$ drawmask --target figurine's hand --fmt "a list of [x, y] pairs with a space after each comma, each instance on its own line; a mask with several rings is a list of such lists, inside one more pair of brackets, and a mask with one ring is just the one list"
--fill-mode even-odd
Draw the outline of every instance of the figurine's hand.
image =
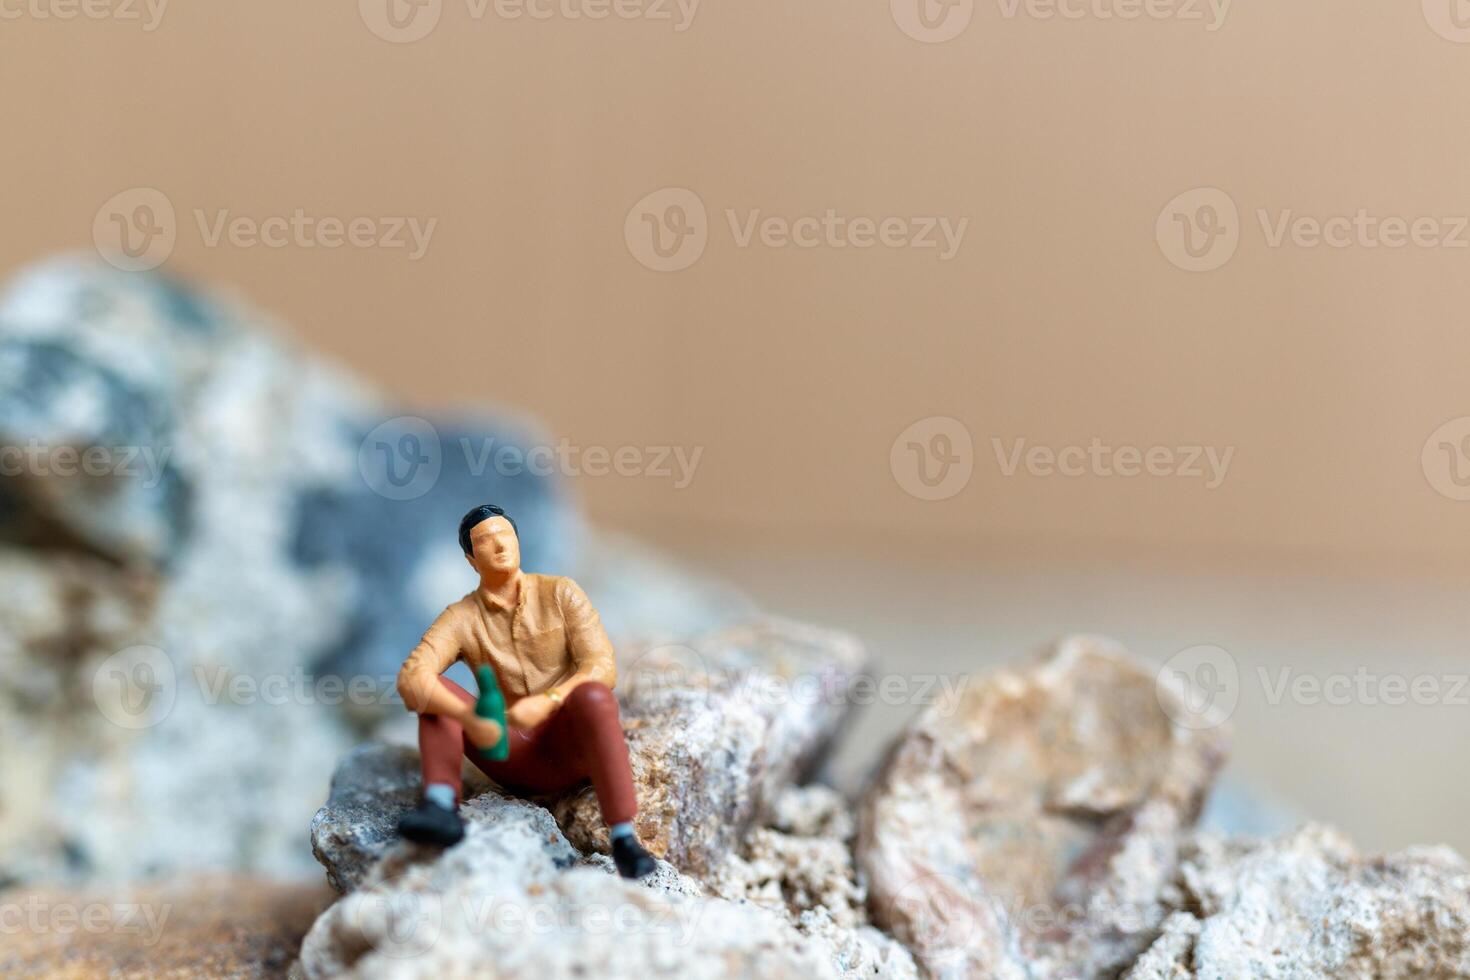
[[528, 729], [536, 727], [550, 717], [556, 710], [558, 704], [542, 694], [521, 699], [507, 711], [507, 722], [517, 728]]
[[499, 723], [493, 720], [479, 717], [472, 713], [461, 720], [467, 737], [478, 747], [484, 749], [492, 749], [498, 744], [504, 735], [504, 731]]

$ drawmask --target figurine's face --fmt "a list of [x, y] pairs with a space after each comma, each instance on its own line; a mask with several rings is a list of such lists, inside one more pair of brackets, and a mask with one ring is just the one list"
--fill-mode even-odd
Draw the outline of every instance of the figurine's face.
[[465, 557], [480, 574], [504, 575], [518, 570], [520, 566], [520, 552], [517, 534], [507, 519], [497, 516], [477, 524], [469, 533], [473, 552]]

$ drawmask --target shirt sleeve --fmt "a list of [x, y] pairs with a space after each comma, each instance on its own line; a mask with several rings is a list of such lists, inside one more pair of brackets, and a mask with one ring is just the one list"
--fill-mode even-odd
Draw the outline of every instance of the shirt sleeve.
[[460, 619], [456, 606], [449, 606], [436, 618], [403, 665], [398, 676], [398, 690], [408, 710], [420, 711], [430, 684], [436, 683], [439, 676], [459, 659], [462, 647], [460, 639]]
[[558, 588], [558, 599], [564, 621], [567, 646], [578, 672], [612, 687], [616, 680], [616, 663], [613, 647], [601, 623], [599, 615], [584, 592], [577, 583], [569, 578], [563, 578]]

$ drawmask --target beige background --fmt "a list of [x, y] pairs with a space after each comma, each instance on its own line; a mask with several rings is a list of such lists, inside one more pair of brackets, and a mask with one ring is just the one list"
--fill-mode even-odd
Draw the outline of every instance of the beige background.
[[[1192, 643], [1230, 641], [1244, 664], [1292, 658], [1342, 669], [1426, 662], [1465, 670], [1463, 584], [1470, 576], [1470, 504], [1436, 492], [1420, 451], [1441, 423], [1470, 415], [1470, 248], [1271, 247], [1257, 213], [1447, 219], [1470, 214], [1470, 130], [1460, 104], [1470, 78], [1470, 46], [1437, 34], [1418, 4], [1235, 3], [1217, 31], [1198, 19], [1047, 19], [983, 0], [954, 40], [927, 45], [901, 31], [889, 4], [702, 2], [685, 32], [664, 19], [508, 19], [445, 0], [436, 29], [414, 44], [376, 37], [355, 2], [169, 5], [151, 33], [139, 21], [39, 18], [32, 9], [0, 22], [2, 271], [59, 248], [91, 248], [98, 207], [130, 187], [163, 191], [178, 214], [171, 270], [240, 289], [315, 343], [416, 402], [438, 406], [488, 400], [529, 408], [577, 445], [702, 447], [700, 469], [686, 490], [652, 477], [574, 480], [598, 520], [644, 532], [739, 580], [780, 608], [859, 627], [889, 664], [964, 668], [1004, 657], [1066, 628], [1105, 628], [1159, 658]], [[1378, 845], [1441, 834], [1467, 847], [1463, 770], [1468, 709], [1330, 714], [1356, 741], [1303, 744], [1333, 725], [1288, 705], [1243, 739], [1243, 768]], [[991, 439], [1061, 448], [1099, 438], [1113, 445], [1235, 447], [1226, 480], [1002, 475]], [[942, 262], [934, 249], [739, 247], [725, 217], [822, 215], [969, 219], [958, 255]], [[427, 254], [412, 262], [402, 249], [207, 246], [194, 214], [437, 220]], [[973, 477], [952, 498], [917, 500], [890, 467], [890, 447], [907, 425], [935, 415], [959, 419], [973, 444]], [[1177, 269], [1156, 238], [1156, 220], [1176, 194], [1219, 187], [1238, 209], [1238, 251], [1213, 272]], [[669, 186], [693, 190], [707, 212], [705, 252], [682, 272], [649, 271], [624, 241], [630, 208]], [[1040, 562], [1017, 594], [1012, 562]], [[1386, 767], [1408, 783], [1383, 793]], [[1426, 0], [1443, 24], [1451, 1]], [[26, 0], [54, 14], [67, 0]]]

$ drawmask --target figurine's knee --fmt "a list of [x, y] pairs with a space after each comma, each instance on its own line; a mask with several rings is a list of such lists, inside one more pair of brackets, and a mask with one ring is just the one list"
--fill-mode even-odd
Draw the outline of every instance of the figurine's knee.
[[589, 681], [578, 685], [566, 696], [565, 705], [575, 716], [593, 725], [618, 722], [618, 706], [616, 696], [610, 688], [599, 682]]
[[588, 681], [578, 685], [566, 697], [566, 704], [570, 706], [575, 705], [581, 710], [596, 712], [604, 712], [610, 709], [616, 710], [617, 705], [616, 696], [610, 688], [601, 682]]

